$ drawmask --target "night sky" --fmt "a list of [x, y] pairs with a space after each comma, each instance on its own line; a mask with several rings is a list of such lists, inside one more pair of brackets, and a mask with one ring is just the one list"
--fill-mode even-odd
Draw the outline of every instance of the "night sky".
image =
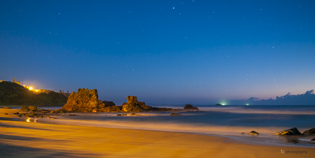
[[138, 96], [138, 100], [151, 104], [210, 104], [226, 100], [246, 99], [253, 97], [263, 99], [274, 98], [288, 94], [301, 94], [315, 88], [315, 1], [295, 0], [230, 1], [190, 0], [134, 0], [126, 1], [116, 0], [112, 1], [106, 0], [99, 1], [29, 0], [1, 0], [0, 5], [0, 79], [11, 81], [14, 76], [24, 84], [43, 89], [76, 91], [80, 88], [98, 89], [100, 99], [114, 101], [117, 105], [125, 102], [128, 95]]

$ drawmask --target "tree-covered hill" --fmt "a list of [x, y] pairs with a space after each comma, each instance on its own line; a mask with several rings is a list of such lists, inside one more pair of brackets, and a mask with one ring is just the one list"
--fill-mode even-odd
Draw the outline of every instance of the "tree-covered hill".
[[63, 106], [67, 101], [67, 97], [59, 93], [58, 93], [51, 91], [47, 93], [39, 93], [39, 94], [29, 90], [26, 88], [18, 84], [10, 82], [2, 81], [4, 82], [0, 82], [0, 105], [26, 105], [47, 106]]

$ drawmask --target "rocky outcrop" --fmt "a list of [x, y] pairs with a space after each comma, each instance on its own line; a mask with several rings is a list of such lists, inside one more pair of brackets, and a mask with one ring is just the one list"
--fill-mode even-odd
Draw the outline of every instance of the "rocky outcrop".
[[12, 108], [8, 107], [4, 106], [3, 109], [10, 109]]
[[99, 111], [100, 108], [105, 107], [104, 103], [100, 100], [98, 100], [98, 93], [96, 89], [91, 90], [83, 88], [79, 89], [78, 88], [78, 92], [72, 92], [68, 98], [67, 103], [61, 108], [64, 110], [71, 112], [95, 112]]
[[190, 104], [186, 104], [184, 108], [184, 110], [200, 110], [198, 108], [191, 105]]
[[311, 140], [311, 141], [315, 141], [315, 138], [314, 138], [312, 139]]
[[[139, 102], [136, 96], [128, 96], [127, 99], [127, 103], [123, 103], [123, 105], [121, 106], [117, 106], [111, 101], [104, 101], [98, 100], [98, 94], [96, 89], [91, 90], [82, 88], [83, 89], [79, 89], [77, 93], [76, 92], [72, 92], [68, 98], [68, 100], [66, 104], [62, 107], [63, 113], [64, 111], [71, 112], [141, 112], [148, 111], [146, 112], [168, 111], [180, 111], [179, 109], [163, 108], [152, 107], [145, 104], [145, 102]], [[199, 109], [194, 107], [193, 107], [194, 110]]]
[[290, 129], [289, 129], [276, 133], [276, 135], [302, 135], [299, 130], [295, 127]]
[[140, 112], [152, 110], [152, 107], [150, 106], [145, 105], [145, 102], [138, 102], [137, 97], [135, 96], [127, 96], [127, 103], [123, 103], [122, 107], [122, 111], [125, 112]]
[[307, 130], [302, 133], [305, 135], [315, 135], [315, 128], [314, 128]]
[[255, 131], [251, 131], [250, 133], [249, 131], [249, 135], [259, 135], [259, 133]]

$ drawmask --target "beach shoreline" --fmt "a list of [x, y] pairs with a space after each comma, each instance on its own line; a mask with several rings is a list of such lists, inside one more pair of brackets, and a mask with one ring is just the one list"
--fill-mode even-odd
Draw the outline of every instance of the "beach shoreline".
[[[15, 121], [16, 117], [12, 114], [19, 109], [0, 109], [0, 142], [1, 157], [126, 157], [198, 157], [253, 157], [313, 157], [315, 154], [315, 149], [310, 147], [279, 146], [252, 144], [248, 144], [237, 140], [224, 137], [195, 134], [173, 132], [155, 131], [132, 129], [111, 128], [101, 127], [95, 127], [79, 125], [50, 124], [38, 122]], [[286, 154], [280, 152], [282, 151], [287, 152]]]

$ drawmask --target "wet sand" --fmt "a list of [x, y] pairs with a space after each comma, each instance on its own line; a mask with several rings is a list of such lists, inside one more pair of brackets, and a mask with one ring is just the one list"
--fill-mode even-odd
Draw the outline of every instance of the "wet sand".
[[[256, 157], [266, 157], [270, 158], [274, 157], [278, 158], [285, 157], [308, 157], [310, 158], [315, 156], [315, 148], [301, 147], [270, 146], [264, 145], [253, 145], [227, 138], [193, 134], [169, 132], [164, 132], [140, 130], [120, 129], [96, 127], [49, 124], [38, 122], [17, 121], [14, 112], [19, 111], [14, 109], [0, 109], [0, 157], [93, 157], [231, 157], [235, 158]], [[284, 151], [291, 151], [295, 152], [300, 151], [305, 153], [292, 153], [282, 154], [281, 149]], [[3, 114], [8, 112], [8, 115]]]

